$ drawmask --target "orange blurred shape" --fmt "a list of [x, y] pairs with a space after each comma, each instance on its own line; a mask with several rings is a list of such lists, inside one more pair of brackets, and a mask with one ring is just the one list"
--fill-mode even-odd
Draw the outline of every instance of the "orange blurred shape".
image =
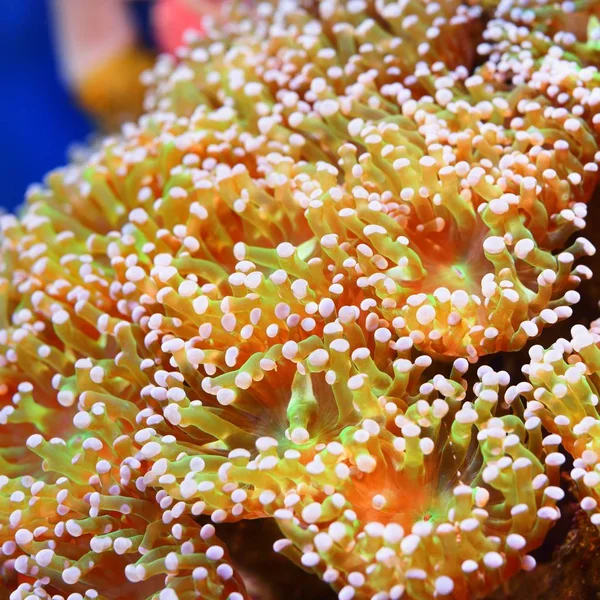
[[202, 32], [202, 17], [206, 15], [217, 16], [220, 10], [221, 0], [158, 0], [155, 7], [153, 17], [156, 36], [160, 49], [166, 52], [173, 53], [182, 44], [184, 31], [190, 29]]

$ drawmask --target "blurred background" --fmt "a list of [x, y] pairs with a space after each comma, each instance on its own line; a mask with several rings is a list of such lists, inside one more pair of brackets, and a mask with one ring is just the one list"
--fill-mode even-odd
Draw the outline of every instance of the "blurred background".
[[157, 51], [173, 52], [187, 28], [201, 30], [202, 15], [215, 13], [221, 0], [0, 0], [0, 172], [2, 183], [0, 190], [0, 210], [10, 211], [23, 202], [26, 189], [31, 184], [42, 181], [48, 171], [66, 163], [72, 146], [85, 144], [94, 133], [115, 130], [121, 122], [136, 117], [141, 107], [143, 91], [138, 82], [140, 73], [151, 65]]

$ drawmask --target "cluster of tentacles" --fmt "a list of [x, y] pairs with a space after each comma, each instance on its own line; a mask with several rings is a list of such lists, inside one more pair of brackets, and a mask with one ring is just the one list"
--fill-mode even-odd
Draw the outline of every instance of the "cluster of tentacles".
[[585, 227], [586, 205], [598, 182], [600, 123], [600, 34], [597, 1], [460, 3], [454, 0], [283, 0], [247, 8], [234, 5], [226, 22], [180, 50], [177, 59], [162, 57], [144, 77], [149, 87], [145, 115], [79, 163], [49, 174], [44, 186], [30, 190], [22, 216], [0, 218], [0, 563], [11, 600], [57, 599], [240, 600], [249, 598], [243, 578], [218, 536], [219, 524], [247, 519], [275, 518], [282, 535], [273, 548], [332, 585], [341, 600], [380, 600], [482, 597], [520, 569], [534, 569], [533, 551], [560, 515], [562, 465], [568, 452], [583, 509], [600, 525], [600, 328], [573, 327], [573, 340], [560, 339], [548, 350], [533, 345], [521, 383], [487, 366], [470, 366], [487, 354], [521, 349], [544, 328], [571, 316], [579, 282], [592, 274], [578, 259], [595, 251], [579, 233]]

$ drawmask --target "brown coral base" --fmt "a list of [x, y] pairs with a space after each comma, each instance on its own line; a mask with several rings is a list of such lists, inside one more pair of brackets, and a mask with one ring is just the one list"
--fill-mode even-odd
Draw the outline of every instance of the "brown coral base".
[[539, 564], [535, 571], [522, 573], [509, 580], [503, 588], [491, 595], [485, 600], [591, 600], [600, 598], [600, 572], [597, 561], [600, 551], [600, 536], [596, 528], [591, 524], [586, 514], [577, 510], [569, 519], [571, 527], [562, 543], [555, 550], [550, 561], [544, 564]]

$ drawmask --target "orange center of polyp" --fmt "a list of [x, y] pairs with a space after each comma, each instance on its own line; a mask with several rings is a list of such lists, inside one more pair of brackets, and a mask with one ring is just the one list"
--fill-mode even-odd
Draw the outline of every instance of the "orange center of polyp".
[[[426, 519], [430, 493], [428, 486], [419, 481], [413, 480], [391, 468], [376, 469], [373, 473], [362, 475], [353, 480], [352, 485], [344, 494], [362, 523], [377, 522], [385, 524], [392, 522], [400, 524], [408, 533], [415, 522]], [[385, 497], [385, 504], [382, 510], [373, 506], [373, 498], [378, 495]]]
[[480, 283], [482, 278], [486, 273], [493, 272], [493, 266], [486, 257], [483, 250], [483, 242], [487, 232], [478, 228], [473, 231], [473, 236], [467, 240], [461, 239], [449, 239], [442, 234], [438, 234], [420, 247], [418, 252], [426, 273], [425, 277], [419, 281], [419, 292], [430, 293], [440, 287], [446, 287], [452, 292], [458, 290], [465, 290], [468, 294], [480, 292]]

